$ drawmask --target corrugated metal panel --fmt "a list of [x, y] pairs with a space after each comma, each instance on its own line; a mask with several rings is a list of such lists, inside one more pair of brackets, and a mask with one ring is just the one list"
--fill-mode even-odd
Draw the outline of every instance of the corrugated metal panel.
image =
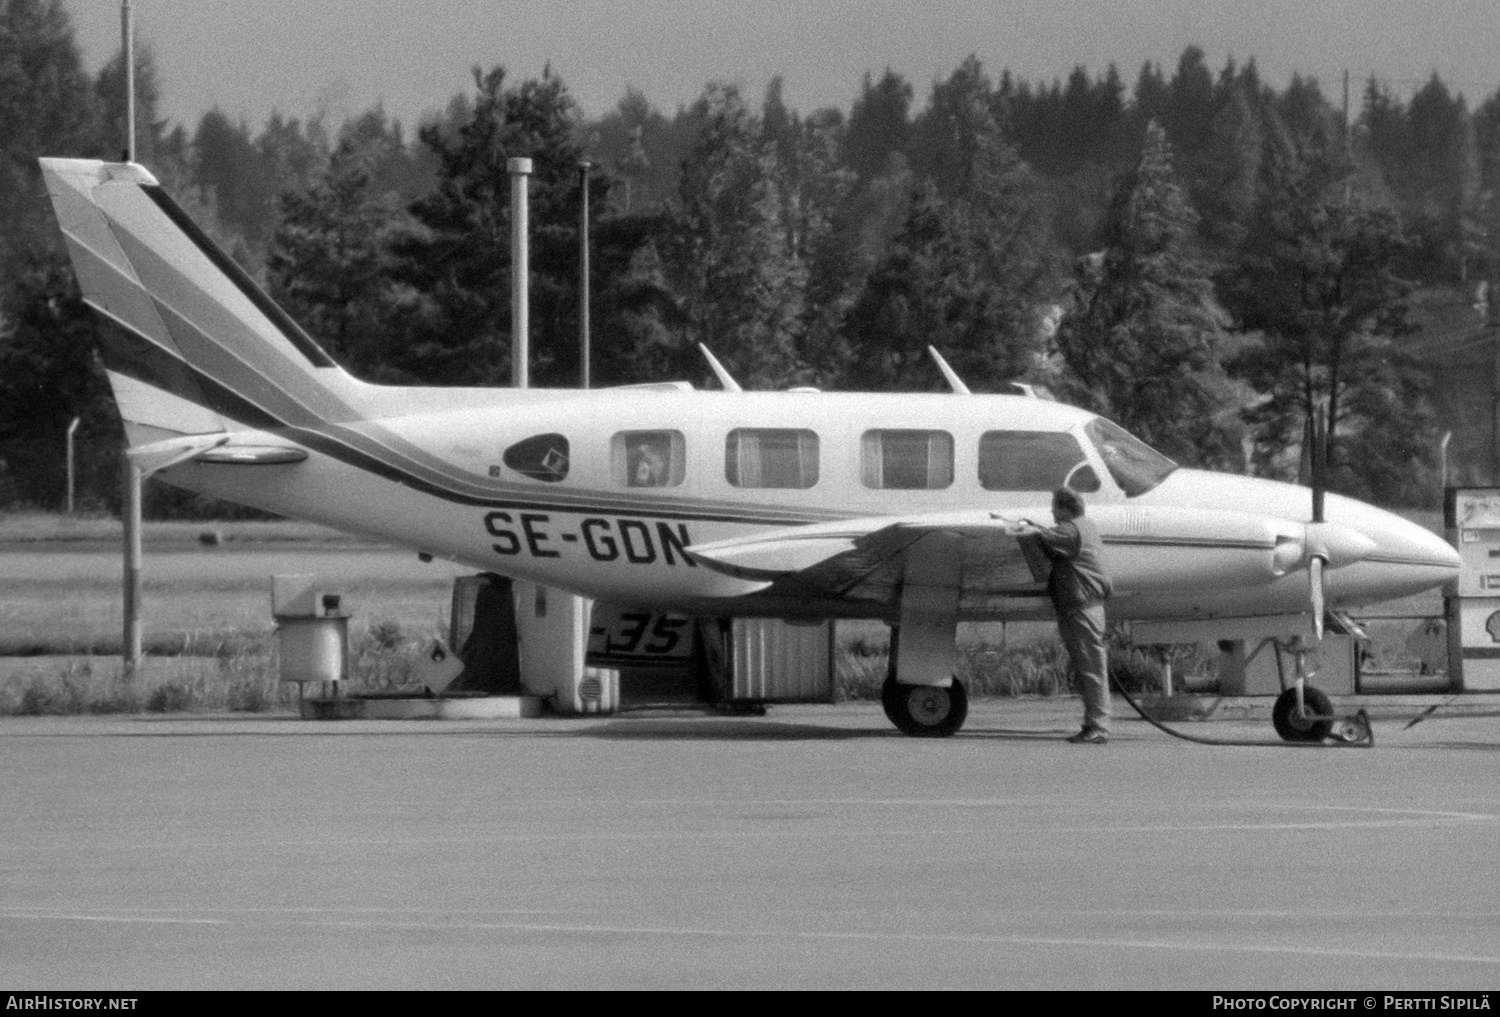
[[833, 697], [833, 622], [814, 625], [791, 625], [778, 619], [734, 619], [732, 632], [733, 656], [733, 698], [773, 702], [830, 702]]

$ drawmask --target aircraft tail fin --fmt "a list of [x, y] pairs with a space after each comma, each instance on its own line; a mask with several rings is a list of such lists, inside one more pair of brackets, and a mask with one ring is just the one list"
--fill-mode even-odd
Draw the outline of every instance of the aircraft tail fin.
[[143, 446], [172, 437], [249, 429], [275, 430], [354, 418], [350, 400], [360, 383], [348, 376], [177, 205], [149, 172], [137, 164], [49, 158], [40, 160], [44, 177], [85, 301], [99, 313], [101, 355], [132, 446]]

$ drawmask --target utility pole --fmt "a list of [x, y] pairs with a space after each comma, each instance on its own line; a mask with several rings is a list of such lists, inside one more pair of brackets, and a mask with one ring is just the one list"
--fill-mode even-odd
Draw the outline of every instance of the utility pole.
[[589, 184], [590, 161], [580, 161], [579, 166], [581, 195], [579, 320], [580, 336], [580, 388], [590, 389], [590, 299]]
[[1490, 477], [1492, 486], [1500, 486], [1500, 328], [1496, 327], [1493, 314], [1488, 312], [1487, 323], [1492, 336], [1491, 419], [1491, 466]]

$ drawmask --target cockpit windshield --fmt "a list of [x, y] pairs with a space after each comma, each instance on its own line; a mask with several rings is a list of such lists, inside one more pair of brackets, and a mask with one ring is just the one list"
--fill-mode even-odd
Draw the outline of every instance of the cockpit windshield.
[[1092, 440], [1113, 479], [1127, 497], [1136, 497], [1152, 489], [1177, 468], [1178, 464], [1155, 450], [1119, 426], [1103, 418], [1096, 417], [1084, 426], [1085, 433]]

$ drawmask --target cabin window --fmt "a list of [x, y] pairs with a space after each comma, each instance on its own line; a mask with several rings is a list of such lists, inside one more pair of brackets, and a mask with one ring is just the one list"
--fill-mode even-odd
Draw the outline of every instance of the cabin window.
[[1103, 418], [1096, 417], [1084, 426], [1085, 433], [1093, 442], [1112, 477], [1127, 497], [1135, 497], [1153, 488], [1177, 468], [1177, 464], [1116, 424]]
[[1086, 493], [1099, 490], [1101, 480], [1087, 463], [1082, 447], [1073, 435], [1065, 432], [993, 431], [981, 435], [979, 451], [979, 479], [983, 489], [1002, 491], [1051, 491], [1064, 486]]
[[675, 430], [620, 431], [613, 436], [611, 444], [611, 470], [616, 485], [630, 487], [669, 487], [681, 485], [685, 474], [685, 445], [683, 433]]
[[871, 430], [864, 433], [861, 444], [863, 484], [871, 489], [941, 489], [949, 487], [953, 480], [953, 439], [947, 432], [920, 430]]
[[813, 431], [800, 429], [737, 429], [730, 432], [726, 441], [726, 478], [731, 485], [744, 488], [806, 489], [817, 484], [819, 469], [819, 438]]
[[547, 482], [558, 482], [567, 478], [569, 467], [569, 444], [566, 437], [557, 433], [548, 433], [525, 439], [507, 448], [503, 454], [502, 461], [510, 469], [532, 479]]

